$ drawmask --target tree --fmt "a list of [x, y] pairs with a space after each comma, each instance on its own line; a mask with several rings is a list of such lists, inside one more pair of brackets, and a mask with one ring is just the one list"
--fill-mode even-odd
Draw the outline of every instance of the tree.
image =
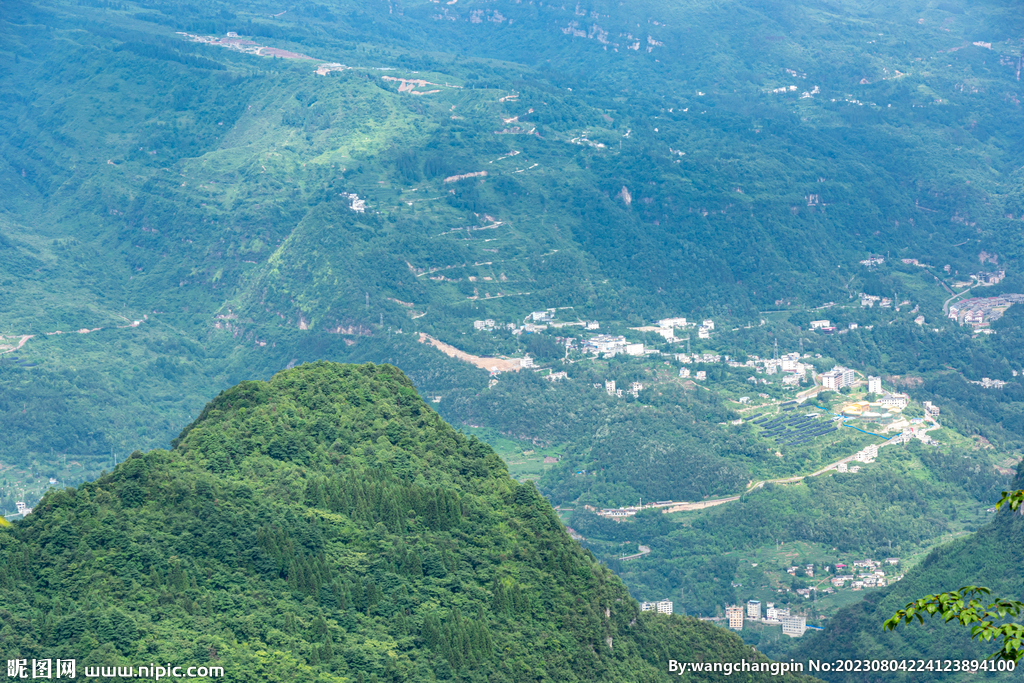
[[[924, 623], [924, 614], [931, 616], [939, 615], [948, 623], [955, 620], [965, 626], [971, 626], [971, 638], [985, 641], [1002, 639], [1002, 648], [987, 658], [1019, 663], [1024, 657], [1024, 625], [1012, 623], [999, 623], [1010, 617], [1019, 617], [1024, 611], [1024, 602], [997, 597], [985, 607], [977, 598], [991, 595], [990, 588], [965, 585], [958, 590], [924, 597], [909, 603], [890, 618], [883, 625], [886, 630], [892, 631], [902, 623], [911, 624], [915, 617], [920, 625]], [[1006, 505], [1013, 511], [1019, 511], [1024, 503], [1024, 490], [1005, 491], [996, 506], [997, 510]]]

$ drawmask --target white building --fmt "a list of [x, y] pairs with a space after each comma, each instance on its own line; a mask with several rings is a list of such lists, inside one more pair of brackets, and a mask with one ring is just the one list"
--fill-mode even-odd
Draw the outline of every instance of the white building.
[[792, 637], [800, 637], [806, 632], [806, 618], [802, 616], [794, 616], [790, 615], [781, 618], [783, 634]]
[[783, 357], [781, 361], [781, 368], [783, 372], [799, 372], [803, 375], [804, 369], [804, 365], [799, 360], [799, 356], [795, 357]]
[[623, 350], [626, 345], [625, 337], [605, 334], [601, 334], [593, 337], [585, 342], [584, 345], [600, 353], [612, 352], [612, 353]]
[[609, 380], [605, 382], [605, 389], [608, 395], [612, 396], [616, 395], [616, 384], [614, 380]]
[[788, 608], [776, 608], [773, 603], [768, 603], [766, 613], [766, 618], [769, 620], [778, 621], [785, 617], [789, 616], [789, 612]]
[[685, 368], [680, 368], [679, 373], [679, 377], [684, 378], [688, 378], [690, 375], [690, 370], [691, 369], [683, 367]]
[[625, 345], [625, 351], [628, 355], [635, 356], [642, 356], [644, 353], [644, 345], [641, 343], [633, 343]]
[[730, 606], [726, 608], [726, 616], [728, 620], [729, 628], [738, 631], [743, 629], [744, 610], [742, 606]]
[[760, 620], [761, 616], [761, 603], [757, 600], [749, 600], [746, 607], [747, 618], [755, 620]]
[[656, 602], [640, 602], [641, 611], [654, 611], [661, 614], [666, 614], [670, 615], [673, 614], [673, 602], [668, 600], [664, 600]]
[[899, 394], [887, 394], [880, 399], [879, 404], [885, 407], [892, 407], [905, 408], [909, 402], [909, 397]]
[[814, 330], [819, 329], [826, 328], [830, 327], [830, 320], [819, 320], [815, 321], [810, 321], [810, 329]]
[[696, 380], [701, 381], [706, 380], [706, 371], [697, 371], [695, 377]]
[[698, 335], [699, 339], [710, 339], [710, 333], [709, 329], [705, 327], [701, 327], [698, 331]]
[[855, 379], [855, 374], [853, 370], [841, 366], [837, 366], [830, 371], [821, 375], [822, 386], [826, 389], [837, 391], [841, 388], [852, 385]]
[[658, 322], [659, 327], [664, 328], [686, 327], [687, 323], [686, 318], [670, 318], [666, 319], [660, 320]]
[[24, 502], [19, 501], [15, 503], [17, 511], [17, 513], [22, 515], [23, 517], [26, 516], [32, 512], [32, 508], [26, 506]]
[[868, 393], [881, 394], [883, 393], [881, 381], [881, 377], [869, 376], [868, 379]]
[[529, 355], [525, 355], [520, 361], [520, 368], [530, 368], [534, 367], [534, 361]]
[[710, 320], [705, 320], [703, 321], [701, 326], [707, 329], [712, 331], [715, 329], [715, 325], [713, 321], [709, 319]]
[[588, 321], [585, 327], [586, 330], [596, 330], [600, 328], [600, 325], [598, 321]]
[[870, 444], [854, 455], [854, 460], [865, 463], [871, 463], [876, 459], [878, 452], [878, 444]]
[[479, 330], [485, 330], [483, 329], [492, 330], [495, 326], [495, 321], [492, 319], [487, 319], [485, 320], [480, 320], [474, 321], [474, 329]]

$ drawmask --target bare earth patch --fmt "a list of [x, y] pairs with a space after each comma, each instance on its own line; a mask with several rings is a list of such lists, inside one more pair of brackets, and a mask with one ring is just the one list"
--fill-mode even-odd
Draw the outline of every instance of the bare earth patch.
[[490, 372], [496, 371], [501, 372], [518, 372], [521, 368], [520, 359], [507, 359], [475, 356], [462, 351], [448, 344], [442, 342], [424, 333], [419, 334], [419, 343], [428, 343], [449, 356], [472, 364]]

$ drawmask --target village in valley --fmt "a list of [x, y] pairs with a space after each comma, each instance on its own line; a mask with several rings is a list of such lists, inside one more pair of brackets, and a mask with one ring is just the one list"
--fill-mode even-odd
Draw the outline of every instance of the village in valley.
[[[778, 349], [778, 337], [770, 355], [724, 353], [719, 348], [734, 348], [746, 330], [761, 328], [772, 321], [771, 312], [755, 324], [723, 329], [724, 320], [671, 317], [640, 325], [583, 318], [570, 306], [532, 311], [520, 320], [480, 319], [472, 322], [472, 334], [512, 339], [517, 348], [529, 348], [528, 339], [535, 334], [558, 346], [560, 358], [540, 360], [529, 355], [489, 357], [471, 355], [432, 338], [420, 339], [490, 372], [489, 389], [499, 385], [505, 372], [533, 371], [552, 383], [572, 381], [573, 368], [588, 362], [594, 372], [603, 367], [609, 376], [597, 383], [590, 371], [592, 390], [618, 400], [643, 401], [644, 394], [668, 382], [678, 383], [687, 390], [712, 391], [735, 409], [736, 418], [722, 428], [751, 429], [778, 457], [806, 460], [806, 470], [784, 482], [828, 474], [856, 474], [876, 460], [883, 448], [915, 440], [932, 444], [939, 429], [940, 407], [928, 401], [917, 402], [898, 385], [858, 369], [837, 364], [803, 349], [805, 338], [798, 337], [798, 349]], [[842, 335], [894, 322], [900, 314], [924, 329], [939, 334], [939, 320], [927, 322], [919, 304], [914, 304], [907, 295], [882, 296], [861, 291], [851, 295], [849, 304], [827, 302], [807, 311], [821, 316], [807, 321], [802, 333], [815, 336]], [[1005, 271], [975, 273], [951, 284], [963, 290], [958, 294], [939, 277], [934, 278], [951, 296], [945, 308], [948, 322], [984, 333], [1013, 303], [1024, 303], [1024, 294], [1006, 294], [983, 298], [963, 298], [971, 289], [992, 286], [1005, 279]], [[598, 515], [614, 519], [629, 518], [644, 509], [658, 509], [667, 513], [698, 509], [736, 500], [741, 492], [733, 496], [699, 501], [637, 501], [636, 505], [594, 510]], [[618, 382], [614, 367], [644, 367], [647, 379]], [[947, 266], [941, 271], [911, 258], [900, 260], [905, 269], [925, 268], [950, 277], [962, 277]], [[1012, 378], [985, 378], [967, 381], [986, 389], [1000, 389]], [[884, 256], [871, 256], [859, 263], [870, 271], [885, 264]], [[751, 480], [748, 491], [771, 482]], [[556, 464], [558, 458], [548, 454], [544, 466]]]

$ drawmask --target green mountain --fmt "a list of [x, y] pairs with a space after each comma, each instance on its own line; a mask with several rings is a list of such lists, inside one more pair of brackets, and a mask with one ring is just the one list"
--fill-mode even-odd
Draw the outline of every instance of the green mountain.
[[[31, 515], [0, 534], [0, 643], [9, 659], [77, 659], [78, 669], [148, 665], [223, 667], [225, 681], [591, 681], [734, 680], [737, 676], [668, 674], [668, 659], [697, 662], [767, 661], [732, 634], [694, 619], [641, 612], [620, 581], [568, 536], [547, 502], [529, 485], [516, 484], [491, 448], [452, 429], [424, 404], [407, 378], [392, 366], [315, 363], [275, 375], [269, 382], [245, 382], [220, 394], [175, 441], [172, 449], [137, 453], [94, 482], [46, 495]], [[769, 680], [772, 676], [746, 673], [739, 680]]]
[[[286, 8], [266, 1], [0, 0], [0, 434], [0, 512], [37, 500], [48, 487], [92, 480], [134, 451], [165, 447], [217, 391], [314, 360], [387, 363], [402, 369], [444, 418], [521, 454], [536, 449], [530, 477], [555, 504], [573, 505], [590, 547], [644, 599], [685, 593], [689, 609], [707, 613], [743, 596], [733, 584], [752, 585], [753, 552], [805, 542], [821, 553], [928, 548], [942, 535], [972, 531], [1024, 449], [1024, 337], [1018, 320], [985, 338], [947, 320], [944, 304], [976, 271], [1007, 271], [1001, 285], [973, 293], [1023, 292], [1019, 231], [1024, 208], [1020, 91], [1022, 14], [1007, 0], [866, 3], [847, 0], [539, 3], [499, 0], [304, 1]], [[755, 373], [708, 362], [702, 385], [679, 378], [681, 341], [670, 345], [644, 326], [667, 315], [717, 320], [711, 340], [688, 331], [694, 350], [743, 358], [806, 350], [819, 372], [841, 362], [942, 406], [942, 447], [910, 451], [868, 473], [756, 491], [732, 507], [606, 526], [582, 508], [741, 493], [746, 482], [807, 473], [869, 442], [849, 434], [782, 452], [737, 420], [742, 396], [789, 400], [796, 391], [748, 383]], [[602, 333], [625, 335], [659, 354], [595, 361], [574, 350], [592, 333], [566, 326], [515, 335], [506, 326], [552, 308], [560, 324], [599, 319]], [[566, 380], [557, 384], [525, 372], [490, 383], [487, 372], [418, 342], [421, 332], [477, 356], [530, 356]], [[614, 564], [622, 543], [650, 545], [643, 562]], [[647, 387], [636, 397], [608, 397], [600, 388], [608, 380]], [[844, 334], [810, 334], [809, 323], [824, 316]], [[895, 306], [862, 308], [861, 293], [894, 299]], [[1009, 382], [998, 392], [966, 383], [984, 376]], [[885, 255], [884, 265], [861, 266], [868, 254]], [[498, 329], [477, 331], [472, 322], [488, 318]]]
[[[937, 548], [895, 585], [873, 594], [836, 615], [824, 632], [809, 635], [793, 653], [794, 657], [835, 661], [841, 659], [935, 659], [982, 660], [999, 648], [991, 643], [972, 641], [967, 627], [943, 624], [940, 618], [925, 621], [923, 626], [901, 627], [892, 633], [882, 631], [882, 623], [909, 602], [925, 596], [970, 585], [987, 586], [997, 596], [1020, 600], [1024, 593], [1024, 578], [1020, 570], [1024, 557], [1024, 517], [1003, 509], [992, 522], [969, 538]], [[893, 681], [912, 680], [915, 674], [820, 674], [826, 681]], [[978, 675], [1007, 680], [1019, 680], [1019, 674], [934, 673], [928, 673], [929, 680], [973, 680]], [[1024, 466], [1018, 472], [1014, 488], [1024, 488]]]

